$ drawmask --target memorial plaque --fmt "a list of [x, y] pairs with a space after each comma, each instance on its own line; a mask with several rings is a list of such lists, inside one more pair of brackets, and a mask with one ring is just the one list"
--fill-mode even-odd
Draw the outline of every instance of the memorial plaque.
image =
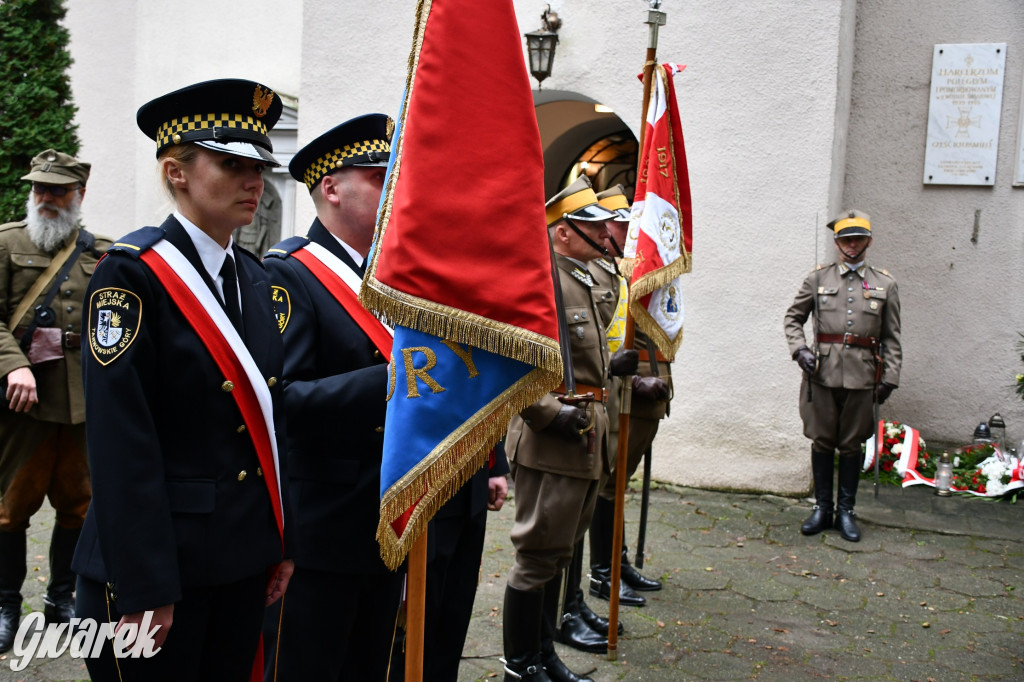
[[934, 46], [924, 173], [924, 184], [994, 185], [1005, 65], [1006, 43], [983, 43], [979, 44], [938, 44]]

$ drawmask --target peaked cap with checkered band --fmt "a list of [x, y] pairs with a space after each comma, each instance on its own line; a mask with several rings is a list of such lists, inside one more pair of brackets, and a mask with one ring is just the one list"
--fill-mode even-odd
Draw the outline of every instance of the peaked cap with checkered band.
[[386, 167], [390, 158], [391, 148], [390, 142], [395, 122], [387, 115], [374, 113], [354, 118], [327, 131], [306, 145], [296, 153], [289, 164], [289, 171], [294, 179], [305, 184], [310, 192], [324, 176], [338, 169], [352, 166], [375, 167]]
[[280, 117], [283, 106], [281, 98], [269, 87], [253, 81], [238, 79], [222, 79], [202, 82], [169, 93], [144, 104], [137, 112], [137, 123], [142, 132], [157, 142], [157, 156], [164, 149], [172, 145], [193, 142], [213, 150], [250, 158], [258, 158], [275, 165], [269, 133]]

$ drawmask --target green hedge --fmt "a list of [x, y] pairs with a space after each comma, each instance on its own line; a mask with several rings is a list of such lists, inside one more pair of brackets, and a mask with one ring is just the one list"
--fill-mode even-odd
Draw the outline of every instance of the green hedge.
[[27, 173], [31, 158], [48, 147], [73, 155], [78, 154], [79, 146], [74, 118], [77, 110], [73, 103], [68, 68], [72, 62], [68, 49], [69, 33], [60, 23], [66, 13], [63, 0], [0, 0], [0, 223], [23, 219], [28, 186], [19, 178]]

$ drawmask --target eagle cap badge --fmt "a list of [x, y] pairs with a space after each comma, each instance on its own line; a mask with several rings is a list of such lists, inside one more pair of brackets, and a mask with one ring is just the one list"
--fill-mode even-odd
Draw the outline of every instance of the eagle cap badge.
[[253, 102], [252, 111], [257, 118], [261, 118], [265, 116], [270, 107], [273, 103], [275, 95], [274, 91], [257, 84], [253, 94]]

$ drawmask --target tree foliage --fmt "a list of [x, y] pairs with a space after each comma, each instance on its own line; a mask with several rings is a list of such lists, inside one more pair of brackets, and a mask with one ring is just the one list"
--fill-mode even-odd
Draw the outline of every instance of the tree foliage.
[[20, 177], [28, 173], [31, 158], [48, 147], [73, 155], [78, 153], [77, 127], [73, 122], [77, 109], [73, 104], [68, 68], [72, 62], [68, 49], [69, 31], [60, 23], [66, 13], [63, 0], [0, 0], [0, 223], [23, 219], [28, 186]]

